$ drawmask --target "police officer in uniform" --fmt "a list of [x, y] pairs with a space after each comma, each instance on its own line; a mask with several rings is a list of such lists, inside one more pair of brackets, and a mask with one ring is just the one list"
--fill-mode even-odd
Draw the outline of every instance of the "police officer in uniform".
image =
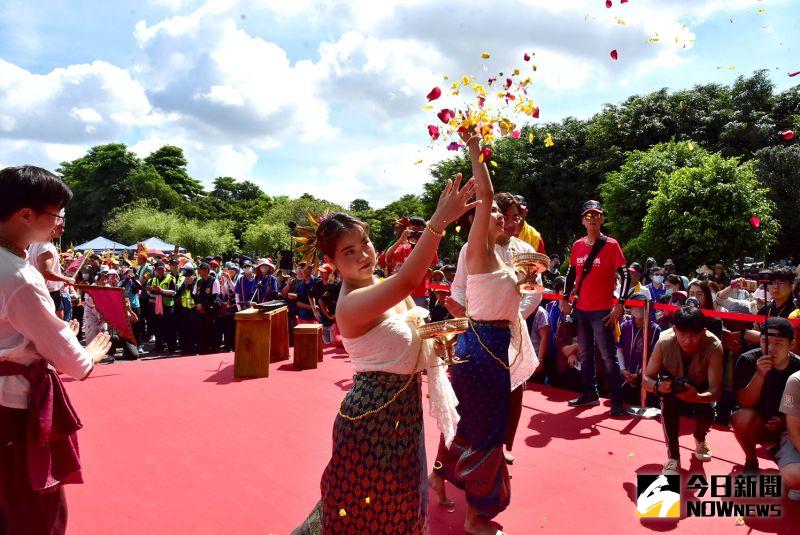
[[[163, 352], [165, 343], [169, 352], [175, 352], [177, 343], [175, 327], [173, 319], [176, 282], [171, 272], [165, 273], [165, 264], [160, 262], [155, 265], [155, 273], [151, 279], [148, 289], [153, 307], [153, 315], [156, 325], [156, 338], [154, 352]], [[161, 315], [156, 304], [159, 294], [161, 298]]]
[[190, 267], [184, 269], [183, 273], [179, 279], [177, 286], [175, 299], [176, 321], [177, 319], [181, 351], [182, 355], [196, 355], [199, 351], [199, 346], [198, 331], [200, 324], [199, 314], [196, 309], [196, 303], [194, 293], [197, 279], [195, 270]]
[[219, 350], [218, 341], [215, 324], [220, 305], [220, 288], [219, 281], [210, 275], [211, 266], [204, 261], [198, 267], [199, 278], [196, 283], [194, 292], [195, 308], [200, 318], [200, 354], [206, 354], [215, 352]]

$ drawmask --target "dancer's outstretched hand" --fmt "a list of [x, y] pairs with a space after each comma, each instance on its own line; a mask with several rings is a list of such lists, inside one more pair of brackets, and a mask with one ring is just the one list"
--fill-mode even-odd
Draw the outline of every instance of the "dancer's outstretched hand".
[[95, 364], [99, 363], [107, 354], [111, 346], [110, 335], [106, 332], [101, 332], [86, 346], [86, 350], [92, 357]]
[[461, 188], [462, 174], [458, 173], [454, 181], [450, 179], [441, 194], [438, 203], [437, 208], [431, 219], [432, 224], [437, 226], [436, 231], [443, 231], [446, 226], [455, 221], [466, 212], [477, 205], [482, 201], [469, 202], [475, 194], [476, 188], [474, 178], [467, 181]]

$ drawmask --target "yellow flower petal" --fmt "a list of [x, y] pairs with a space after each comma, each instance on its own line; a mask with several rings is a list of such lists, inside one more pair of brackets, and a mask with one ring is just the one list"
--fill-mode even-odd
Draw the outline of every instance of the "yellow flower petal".
[[339, 516], [341, 517], [345, 517], [347, 514], [345, 509], [343, 508], [342, 507], [339, 511]]
[[530, 133], [528, 137], [528, 141], [531, 142], [533, 142], [534, 138], [534, 134], [532, 133]]
[[550, 147], [554, 146], [554, 142], [551, 134], [549, 132], [544, 142], [545, 146], [549, 148]]
[[433, 108], [433, 106], [429, 105], [427, 105], [423, 107], [422, 110], [428, 112], [426, 111], [431, 111]]
[[490, 58], [490, 54], [486, 52], [485, 52], [481, 54], [481, 57], [484, 59], [488, 59]]
[[490, 160], [490, 164], [494, 167], [498, 167], [498, 165], [496, 161], [492, 160], [491, 162]]
[[370, 497], [366, 497], [365, 500], [365, 502], [366, 504], [370, 504]]

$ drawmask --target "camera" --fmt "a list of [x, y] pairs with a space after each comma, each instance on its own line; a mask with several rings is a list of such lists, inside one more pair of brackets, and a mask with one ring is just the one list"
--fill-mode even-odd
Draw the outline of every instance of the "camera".
[[685, 392], [689, 389], [689, 386], [693, 386], [691, 380], [686, 377], [678, 377], [667, 374], [660, 377], [660, 381], [671, 381], [671, 392], [662, 395], [676, 395]]
[[422, 236], [423, 232], [421, 231], [410, 231], [408, 235], [409, 238], [418, 239]]

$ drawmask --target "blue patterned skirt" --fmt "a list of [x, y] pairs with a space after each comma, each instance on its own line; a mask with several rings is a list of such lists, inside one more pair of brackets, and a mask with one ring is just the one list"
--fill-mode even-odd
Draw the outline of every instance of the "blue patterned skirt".
[[[424, 444], [420, 375], [416, 373], [408, 387], [383, 410], [355, 421], [337, 416], [333, 429], [333, 453], [321, 479], [322, 498], [304, 524], [295, 530], [293, 534], [363, 534], [367, 533], [420, 534], [427, 531], [427, 477]], [[382, 406], [407, 383], [409, 376], [378, 372], [362, 372], [354, 375], [354, 386], [346, 395], [342, 404], [342, 413], [351, 416], [357, 416]]]
[[473, 322], [472, 327], [458, 338], [455, 348], [456, 355], [467, 362], [449, 367], [451, 382], [458, 399], [458, 411], [460, 418], [455, 437], [449, 449], [441, 442], [434, 471], [465, 492], [468, 504], [475, 510], [476, 514], [486, 519], [491, 519], [508, 507], [510, 500], [510, 482], [503, 451], [503, 445], [507, 428], [510, 400], [510, 372], [484, 350], [478, 339], [508, 366], [508, 350], [511, 336], [509, 328], [496, 327]]

